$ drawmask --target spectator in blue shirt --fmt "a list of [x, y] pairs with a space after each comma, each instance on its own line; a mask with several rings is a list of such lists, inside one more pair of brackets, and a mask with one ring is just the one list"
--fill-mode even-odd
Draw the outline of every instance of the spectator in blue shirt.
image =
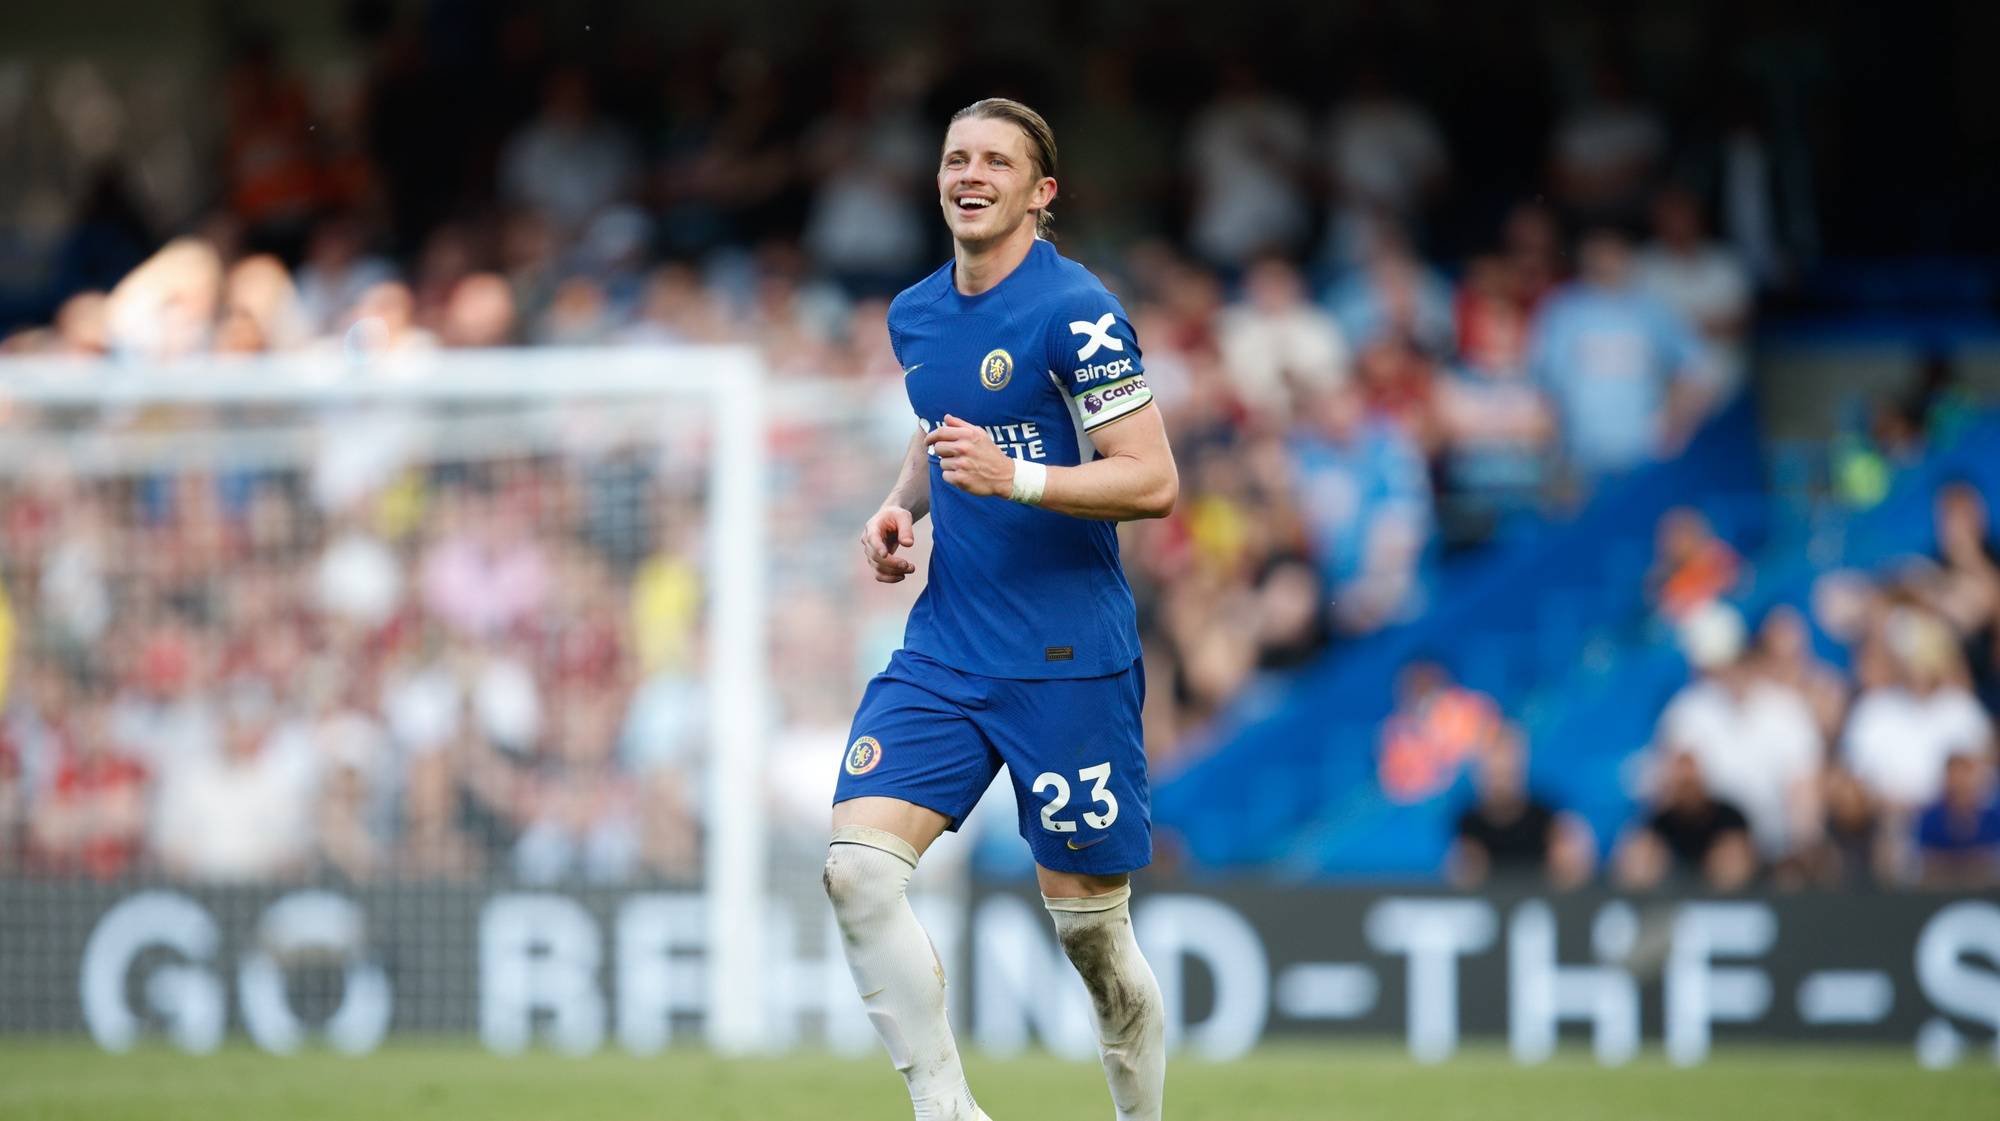
[[1957, 752], [1947, 759], [1941, 798], [1923, 811], [1916, 823], [1916, 837], [1922, 880], [1927, 886], [1980, 887], [2000, 883], [2000, 801], [1987, 774], [1987, 762], [1981, 752]]
[[1624, 470], [1678, 451], [1707, 407], [1710, 378], [1700, 340], [1688, 323], [1635, 284], [1631, 246], [1623, 234], [1607, 227], [1587, 234], [1579, 246], [1580, 278], [1551, 298], [1536, 323], [1529, 354], [1530, 371], [1546, 391], [1560, 416], [1572, 467], [1586, 478]]
[[1449, 355], [1456, 347], [1451, 291], [1445, 280], [1415, 255], [1400, 231], [1391, 224], [1382, 222], [1374, 230], [1366, 262], [1347, 271], [1326, 294], [1325, 302], [1352, 350], [1359, 352], [1388, 334], [1407, 338], [1431, 356]]
[[1420, 568], [1433, 528], [1432, 499], [1426, 467], [1414, 443], [1396, 426], [1367, 416], [1355, 386], [1345, 382], [1321, 391], [1307, 404], [1305, 422], [1292, 435], [1300, 508], [1326, 586], [1333, 590], [1335, 624], [1344, 631], [1361, 634], [1411, 617], [1423, 607]]

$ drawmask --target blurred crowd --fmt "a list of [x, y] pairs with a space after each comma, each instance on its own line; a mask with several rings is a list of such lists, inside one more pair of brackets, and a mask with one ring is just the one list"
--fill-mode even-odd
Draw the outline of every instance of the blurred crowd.
[[352, 878], [513, 875], [529, 882], [687, 874], [694, 850], [698, 616], [692, 516], [686, 495], [629, 455], [591, 463], [527, 457], [403, 468], [359, 493], [342, 493], [333, 456], [304, 471], [226, 471], [78, 479], [53, 471], [6, 492], [4, 556], [13, 645], [0, 756], [0, 861], [38, 873], [115, 877], [147, 870], [193, 879], [238, 881], [326, 873]]
[[[1671, 881], [1727, 891], [1760, 882], [1784, 888], [1892, 885], [1990, 889], [2000, 884], [2000, 749], [1993, 716], [2000, 708], [2000, 556], [1986, 496], [1968, 482], [1943, 485], [1934, 499], [1935, 549], [1872, 573], [1833, 569], [1817, 578], [1808, 602], [1767, 609], [1753, 630], [1727, 599], [1747, 586], [1746, 564], [1691, 510], [1676, 510], [1663, 520], [1648, 595], [1661, 624], [1670, 628], [1693, 674], [1661, 712], [1651, 745], [1633, 760], [1639, 812], [1611, 847], [1610, 881], [1640, 890]], [[1580, 818], [1530, 792], [1521, 737], [1478, 692], [1438, 679], [1412, 683], [1391, 728], [1417, 724], [1427, 747], [1450, 743], [1475, 776], [1476, 799], [1459, 820], [1450, 872], [1463, 884], [1506, 873], [1569, 886], [1589, 880], [1596, 848]], [[1437, 758], [1437, 751], [1408, 751], [1385, 736], [1383, 782], [1393, 792], [1410, 781], [1398, 758]]]
[[[1219, 58], [1164, 98], [1143, 53], [1101, 49], [1050, 113], [1062, 149], [1057, 244], [1101, 272], [1129, 309], [1183, 472], [1177, 516], [1125, 530], [1153, 689], [1147, 739], [1161, 762], [1257, 675], [1422, 613], [1440, 556], [1532, 528], [1607, 477], [1673, 453], [1740, 382], [1756, 293], [1783, 278], [1792, 250], [1772, 170], [1785, 164], [1751, 116], [1695, 138], [1676, 134], [1612, 64], [1582, 67], [1506, 199], [1454, 189], [1453, 147], [1436, 115], [1379, 66], [1356, 66], [1328, 90], [1274, 89], [1267, 69]], [[320, 468], [79, 478], [54, 469], [0, 479], [0, 582], [11, 651], [0, 753], [0, 861], [109, 876], [141, 867], [212, 879], [308, 872], [621, 877], [684, 874], [694, 846], [702, 553], [698, 490], [658, 448], [619, 457], [559, 454], [465, 464], [408, 459], [360, 491], [326, 486]], [[670, 66], [574, 68], [504, 26], [490, 55], [451, 64], [415, 29], [383, 24], [346, 66], [307, 77], [269, 40], [246, 39], [222, 73], [214, 158], [175, 178], [129, 142], [146, 108], [86, 74], [64, 88], [98, 111], [55, 116], [76, 205], [43, 231], [49, 314], [0, 340], [6, 355], [103, 358], [139, 370], [183, 371], [212, 356], [319, 352], [344, 359], [432, 350], [749, 342], [782, 385], [826, 385], [894, 426], [901, 387], [882, 323], [887, 297], [948, 253], [929, 187], [934, 150], [948, 111], [1006, 83], [948, 49], [808, 69], [744, 50], [689, 51]], [[782, 423], [770, 443], [797, 622], [774, 637], [783, 742], [835, 739], [895, 606], [878, 602], [855, 640], [849, 562], [811, 532], [842, 543], [886, 487], [900, 437], [879, 439]], [[49, 420], [16, 403], [3, 417], [18, 432]], [[93, 422], [118, 431], [144, 422], [115, 412]], [[464, 80], [487, 82], [493, 97], [458, 98]]]

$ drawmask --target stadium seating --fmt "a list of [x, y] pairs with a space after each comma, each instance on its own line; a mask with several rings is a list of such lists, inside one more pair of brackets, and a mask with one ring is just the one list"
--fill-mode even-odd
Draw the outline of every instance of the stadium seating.
[[1769, 486], [1754, 408], [1741, 400], [1707, 427], [1687, 454], [1611, 483], [1575, 518], [1476, 558], [1443, 583], [1452, 593], [1419, 621], [1336, 648], [1288, 681], [1250, 693], [1211, 730], [1210, 749], [1156, 788], [1155, 820], [1180, 834], [1197, 870], [1257, 864], [1286, 877], [1432, 877], [1441, 866], [1465, 785], [1414, 805], [1397, 805], [1382, 794], [1375, 770], [1378, 722], [1391, 710], [1394, 676], [1412, 657], [1439, 660], [1467, 684], [1489, 693], [1522, 722], [1533, 745], [1532, 783], [1554, 802], [1583, 814], [1607, 848], [1634, 808], [1625, 769], [1633, 754], [1648, 743], [1660, 708], [1688, 675], [1663, 628], [1646, 618], [1640, 594], [1655, 524], [1667, 508], [1692, 505], [1708, 517], [1720, 537], [1752, 560], [1753, 577], [1739, 603], [1753, 619], [1780, 603], [1804, 604], [1815, 576], [1830, 566], [1870, 567], [1930, 547], [1932, 491], [1946, 478], [1967, 477], [1989, 489], [2000, 484], [2000, 415], [1989, 415], [1899, 478], [1885, 502], [1817, 529], [1832, 548], [1801, 549], [1805, 527], [1779, 487]]

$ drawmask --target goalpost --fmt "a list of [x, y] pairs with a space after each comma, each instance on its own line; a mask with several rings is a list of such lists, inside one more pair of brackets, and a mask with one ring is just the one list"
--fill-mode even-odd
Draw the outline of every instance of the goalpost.
[[[737, 1054], [766, 1046], [763, 937], [770, 875], [763, 759], [772, 728], [767, 618], [767, 396], [762, 359], [747, 346], [360, 355], [333, 351], [252, 359], [207, 358], [171, 364], [31, 358], [0, 362], [0, 494], [19, 498], [40, 486], [55, 497], [93, 493], [92, 514], [113, 519], [110, 539], [130, 545], [145, 540], [145, 504], [175, 503], [186, 476], [250, 479], [251, 502], [262, 501], [261, 478], [283, 496], [328, 487], [373, 488], [400, 503], [434, 502], [445, 519], [459, 479], [492, 477], [532, 492], [526, 501], [558, 510], [591, 484], [628, 505], [634, 532], [657, 521], [651, 489], [628, 495], [587, 475], [599, 456], [622, 449], [645, 481], [692, 469], [704, 477], [673, 485], [692, 489], [702, 522], [698, 587], [705, 598], [702, 685], [706, 715], [700, 868], [708, 993], [704, 1032], [714, 1049]], [[15, 689], [23, 669], [61, 662], [75, 679], [97, 689], [122, 635], [118, 598], [130, 585], [164, 614], [184, 608], [145, 585], [158, 558], [138, 549], [84, 561], [85, 600], [102, 591], [110, 619], [57, 620], [70, 571], [53, 575], [41, 567], [65, 542], [59, 538], [11, 572], [0, 570], [13, 598]], [[342, 513], [331, 508], [285, 511], [283, 497], [269, 500], [282, 532], [288, 518], [298, 564], [313, 564]], [[226, 603], [235, 573], [218, 571], [190, 577], [196, 592]], [[442, 480], [415, 497], [398, 492], [404, 474], [420, 469]], [[29, 978], [41, 965], [0, 961], [0, 974]], [[607, 578], [613, 598], [631, 595], [630, 572]], [[616, 858], [635, 842], [621, 834], [603, 843]], [[21, 890], [57, 895], [64, 881], [53, 880]], [[49, 975], [74, 977], [75, 962], [50, 963]], [[197, 635], [196, 648], [241, 637]], [[105, 533], [102, 526], [79, 526], [77, 541]], [[650, 824], [641, 814], [625, 832], [642, 836]], [[276, 706], [304, 708], [306, 701], [279, 695]], [[286, 587], [287, 573], [270, 570], [268, 583]], [[120, 874], [148, 874], [142, 857]], [[64, 626], [90, 633], [49, 639]], [[498, 633], [470, 644], [511, 642]], [[417, 573], [396, 576], [407, 592]]]

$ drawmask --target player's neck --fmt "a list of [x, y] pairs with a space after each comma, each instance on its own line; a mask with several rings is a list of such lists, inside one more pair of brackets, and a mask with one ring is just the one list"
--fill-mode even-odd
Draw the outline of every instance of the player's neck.
[[1032, 223], [1024, 222], [1016, 232], [987, 244], [971, 245], [961, 241], [954, 241], [954, 284], [960, 295], [977, 296], [993, 288], [1019, 267], [1031, 250], [1036, 239]]

